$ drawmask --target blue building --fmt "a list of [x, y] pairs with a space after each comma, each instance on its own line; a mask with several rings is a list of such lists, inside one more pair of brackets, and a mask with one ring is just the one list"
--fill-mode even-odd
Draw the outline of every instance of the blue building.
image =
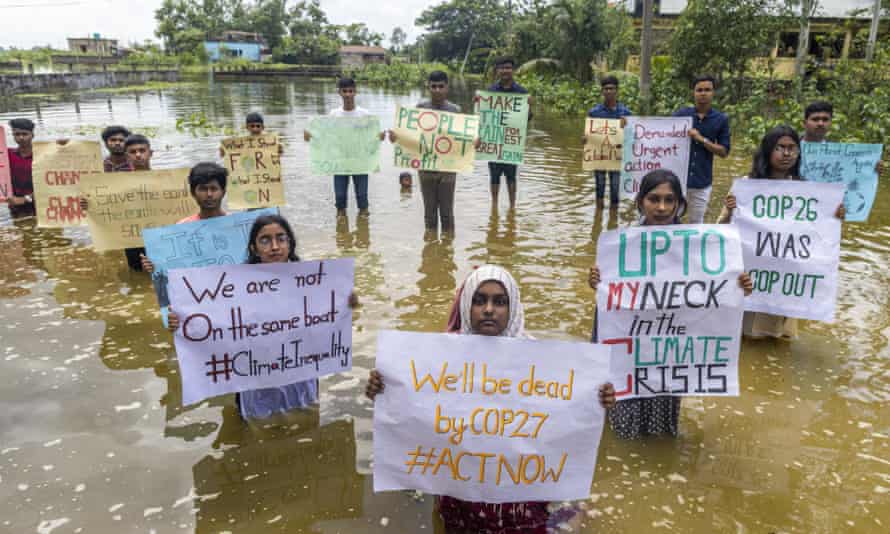
[[235, 58], [244, 59], [257, 62], [261, 61], [263, 52], [265, 45], [263, 38], [259, 34], [255, 33], [235, 31], [226, 31], [221, 34], [218, 39], [205, 41], [204, 44], [205, 49], [211, 62], [217, 62], [224, 58]]

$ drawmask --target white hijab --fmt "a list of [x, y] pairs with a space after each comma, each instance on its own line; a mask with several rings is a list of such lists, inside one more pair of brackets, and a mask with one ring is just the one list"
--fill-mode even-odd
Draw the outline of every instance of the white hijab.
[[481, 285], [488, 281], [498, 281], [504, 288], [509, 298], [509, 318], [507, 326], [500, 336], [511, 337], [528, 337], [524, 330], [524, 313], [520, 299], [519, 288], [514, 278], [503, 268], [492, 265], [484, 265], [471, 272], [464, 283], [460, 298], [461, 334], [472, 334], [471, 319], [471, 310], [473, 297]]

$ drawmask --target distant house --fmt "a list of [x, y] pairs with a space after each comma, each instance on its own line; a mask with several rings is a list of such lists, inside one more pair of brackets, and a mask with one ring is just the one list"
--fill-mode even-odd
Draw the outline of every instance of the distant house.
[[378, 63], [382, 64], [387, 62], [386, 57], [386, 50], [378, 46], [365, 46], [347, 45], [341, 47], [339, 50], [340, 63], [344, 66], [360, 67], [365, 65]]
[[102, 56], [118, 56], [120, 52], [117, 39], [111, 39], [101, 38], [100, 34], [96, 33], [91, 37], [79, 38], [67, 38], [68, 46], [69, 51], [79, 54], [92, 54]]
[[261, 61], [263, 55], [266, 47], [263, 37], [257, 33], [237, 31], [230, 30], [222, 32], [217, 38], [210, 40], [204, 42], [205, 49], [211, 62], [217, 62], [224, 58], [241, 58], [257, 62]]

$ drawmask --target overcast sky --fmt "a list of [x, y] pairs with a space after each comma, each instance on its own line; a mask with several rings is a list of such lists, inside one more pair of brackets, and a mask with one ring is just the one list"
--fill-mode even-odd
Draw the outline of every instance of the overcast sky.
[[[49, 44], [57, 48], [67, 48], [66, 37], [81, 37], [99, 33], [104, 37], [117, 38], [123, 46], [132, 41], [142, 42], [146, 39], [157, 39], [154, 35], [155, 24], [154, 11], [162, 4], [162, 0], [0, 0], [0, 46], [7, 48], [11, 46], [22, 48]], [[372, 30], [383, 33], [388, 37], [394, 27], [401, 26], [408, 34], [410, 43], [420, 32], [412, 23], [427, 6], [435, 4], [440, 0], [391, 0], [385, 1], [321, 0], [321, 5], [331, 22], [338, 24], [364, 22]], [[289, 0], [289, 4], [295, 4], [297, 0]]]

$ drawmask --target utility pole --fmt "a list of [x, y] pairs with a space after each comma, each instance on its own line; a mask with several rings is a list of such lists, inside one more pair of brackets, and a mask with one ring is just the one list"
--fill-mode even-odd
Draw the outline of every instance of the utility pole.
[[881, 7], [881, 0], [874, 0], [874, 7], [866, 53], [866, 62], [872, 62], [873, 58], [877, 37], [879, 27]]
[[652, 28], [654, 15], [653, 0], [643, 0], [640, 65], [640, 97], [643, 115], [651, 112], [651, 66], [652, 44]]

